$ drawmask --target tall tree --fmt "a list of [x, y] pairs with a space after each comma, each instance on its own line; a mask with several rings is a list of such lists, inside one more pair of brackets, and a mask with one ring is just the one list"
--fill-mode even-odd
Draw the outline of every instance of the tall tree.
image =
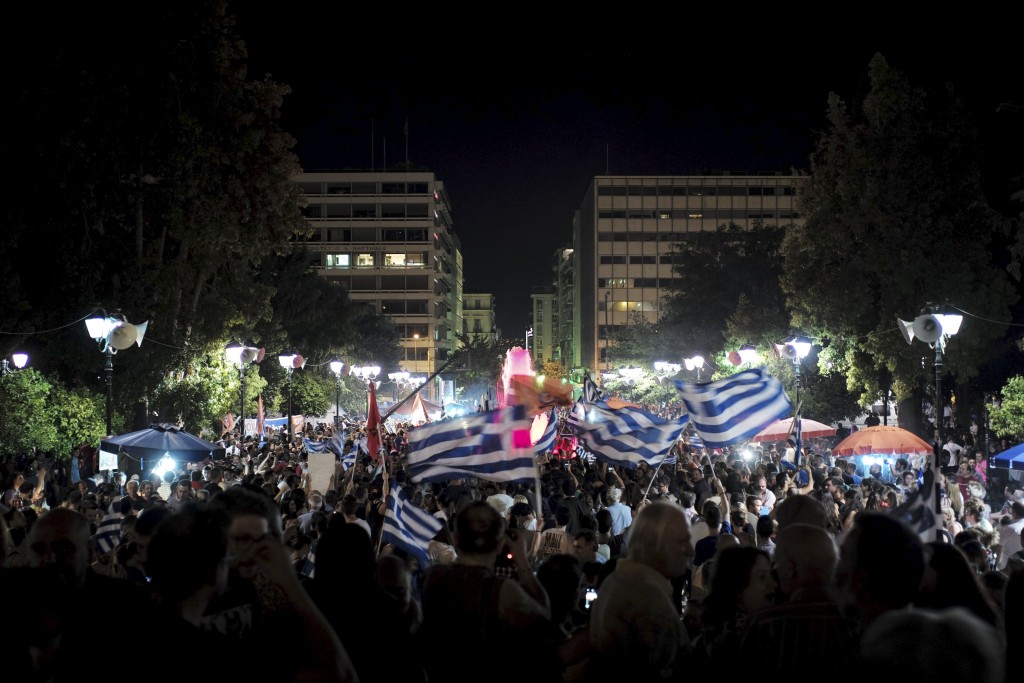
[[1006, 326], [982, 321], [1009, 320], [1009, 308], [1017, 297], [1005, 267], [994, 267], [990, 247], [993, 228], [1001, 220], [986, 204], [981, 188], [975, 130], [951, 90], [933, 93], [913, 86], [880, 55], [875, 55], [869, 66], [870, 90], [862, 105], [852, 112], [836, 94], [829, 95], [830, 128], [820, 138], [799, 203], [805, 224], [788, 229], [781, 249], [784, 260], [782, 284], [795, 327], [817, 338], [831, 338], [831, 345], [822, 358], [847, 375], [850, 388], [872, 398], [878, 395], [880, 368], [888, 368], [901, 399], [929, 383], [930, 362], [922, 371], [922, 357], [931, 354], [919, 341], [908, 347], [898, 331], [896, 318], [914, 318], [926, 303], [950, 303], [972, 314], [945, 353], [946, 368], [962, 380], [973, 376], [989, 342], [1003, 334]]

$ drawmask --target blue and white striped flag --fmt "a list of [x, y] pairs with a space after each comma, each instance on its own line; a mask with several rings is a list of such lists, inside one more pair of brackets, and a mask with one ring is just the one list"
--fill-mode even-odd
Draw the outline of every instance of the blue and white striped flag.
[[121, 541], [121, 525], [123, 517], [120, 513], [110, 513], [105, 516], [98, 525], [96, 533], [92, 536], [92, 540], [99, 552], [104, 554], [117, 547]]
[[536, 454], [540, 455], [545, 453], [553, 448], [557, 437], [558, 427], [558, 417], [555, 409], [553, 407], [548, 413], [548, 421], [544, 431], [539, 440], [534, 445], [534, 450]]
[[428, 551], [430, 542], [442, 527], [444, 522], [416, 505], [411, 501], [400, 486], [395, 485], [388, 500], [388, 507], [382, 530], [382, 542], [396, 545], [418, 558], [421, 568], [427, 567], [430, 563]]
[[585, 373], [584, 376], [582, 398], [585, 404], [593, 404], [603, 399], [603, 396], [600, 390], [596, 384], [592, 379], [589, 373]]
[[761, 368], [738, 372], [727, 378], [706, 384], [685, 384], [677, 379], [675, 383], [695, 429], [707, 448], [720, 448], [749, 439], [769, 424], [790, 414], [791, 403], [780, 382]]
[[343, 470], [347, 470], [353, 466], [356, 462], [359, 452], [358, 446], [356, 446], [349, 453], [342, 456], [341, 461], [343, 466]]
[[498, 410], [451, 418], [419, 426], [409, 431], [407, 437], [409, 448], [407, 471], [412, 482], [423, 483], [469, 477], [493, 481], [517, 482], [534, 480], [536, 473], [535, 457], [529, 432], [531, 423], [524, 406], [514, 406]]
[[615, 409], [611, 408], [603, 401], [599, 401], [588, 408], [587, 421], [580, 421], [573, 417], [569, 418], [575, 425], [581, 441], [598, 459], [616, 465], [635, 467], [642, 461], [656, 467], [676, 442], [686, 425], [689, 417], [685, 416], [670, 421], [632, 406], [625, 406]]

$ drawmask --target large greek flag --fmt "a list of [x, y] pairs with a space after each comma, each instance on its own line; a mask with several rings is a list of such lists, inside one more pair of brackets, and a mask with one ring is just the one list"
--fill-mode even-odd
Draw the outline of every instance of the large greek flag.
[[533, 481], [536, 473], [535, 452], [530, 437], [531, 422], [525, 406], [514, 406], [492, 411], [451, 418], [419, 426], [409, 431], [407, 437], [409, 448], [407, 471], [412, 481], [419, 483], [441, 481], [466, 477], [505, 482]]
[[707, 448], [720, 448], [749, 439], [770, 423], [787, 416], [791, 410], [791, 403], [780, 382], [762, 368], [758, 368], [737, 373], [727, 378], [706, 384], [685, 384], [677, 379], [675, 383], [695, 429]]
[[443, 521], [417, 506], [408, 498], [402, 488], [397, 485], [393, 488], [389, 501], [382, 532], [382, 541], [400, 547], [419, 559], [421, 569], [430, 564], [428, 551], [429, 543], [443, 526]]
[[633, 406], [628, 405], [618, 408], [610, 408], [606, 402], [600, 400], [589, 406], [586, 416], [583, 420], [571, 415], [568, 419], [575, 427], [580, 440], [597, 459], [616, 465], [635, 467], [642, 461], [656, 467], [679, 438], [688, 420], [687, 415], [670, 421]]

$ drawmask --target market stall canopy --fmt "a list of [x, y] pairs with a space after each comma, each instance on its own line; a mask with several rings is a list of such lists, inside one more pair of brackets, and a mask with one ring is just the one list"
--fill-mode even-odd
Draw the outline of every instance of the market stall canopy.
[[[776, 421], [751, 438], [756, 442], [764, 442], [783, 441], [796, 434], [793, 426], [794, 418], [784, 418]], [[818, 438], [836, 435], [836, 428], [808, 418], [801, 418], [801, 431], [803, 439]]]
[[833, 450], [834, 455], [841, 456], [862, 455], [875, 453], [884, 454], [930, 454], [934, 451], [932, 445], [911, 432], [902, 428], [891, 426], [875, 426], [861, 429], [842, 440]]
[[[101, 460], [112, 457], [116, 459], [116, 468], [123, 471], [142, 470], [154, 467], [166, 454], [176, 461], [197, 462], [210, 458], [216, 460], [223, 458], [225, 452], [224, 448], [181, 430], [176, 426], [168, 424], [155, 424], [145, 429], [101, 440], [100, 453]], [[127, 466], [126, 459], [134, 461], [134, 466]], [[101, 469], [116, 469], [104, 468], [101, 463]]]
[[1018, 470], [1024, 470], [1024, 442], [1006, 450], [992, 457], [992, 466], [996, 468]]

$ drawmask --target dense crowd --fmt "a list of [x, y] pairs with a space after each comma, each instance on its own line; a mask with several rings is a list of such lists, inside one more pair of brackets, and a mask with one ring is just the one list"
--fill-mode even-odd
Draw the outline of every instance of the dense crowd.
[[[929, 680], [1004, 681], [1015, 671], [1009, 647], [1020, 635], [1024, 492], [1013, 478], [993, 497], [987, 471], [968, 443], [954, 450], [939, 477], [945, 532], [925, 540], [892, 513], [916, 492], [924, 459], [897, 456], [865, 467], [831, 454], [829, 440], [811, 440], [797, 459], [792, 442], [703, 450], [678, 443], [670, 465], [621, 468], [556, 449], [539, 457], [536, 481], [506, 483], [469, 479], [414, 484], [406, 474], [407, 424], [386, 433], [378, 459], [362, 453], [349, 468], [340, 454], [327, 487], [312, 489], [304, 438], [227, 441], [223, 460], [181, 464], [177, 472], [100, 473], [87, 447], [65, 462], [25, 459], [3, 463], [2, 586], [18, 625], [8, 634], [5, 673], [15, 680], [60, 681], [85, 675], [95, 661], [152, 660], [144, 678], [178, 678], [197, 672], [215, 676], [257, 675], [268, 680], [457, 681], [480, 680], [677, 680], [722, 675], [744, 661], [763, 677], [850, 679], [876, 667]], [[443, 522], [425, 550], [429, 563], [381, 538], [390, 496], [397, 485], [415, 505]], [[329, 424], [301, 436], [320, 442], [334, 437]], [[343, 453], [356, 452], [363, 433], [346, 432]]]

